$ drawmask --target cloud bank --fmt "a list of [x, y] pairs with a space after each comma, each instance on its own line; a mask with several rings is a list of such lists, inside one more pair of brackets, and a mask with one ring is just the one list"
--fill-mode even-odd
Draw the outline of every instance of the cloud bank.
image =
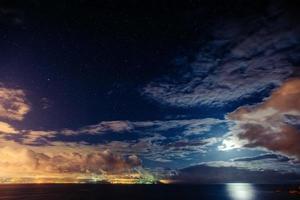
[[133, 168], [141, 165], [141, 161], [134, 155], [124, 157], [114, 154], [110, 150], [100, 151], [96, 151], [89, 153], [74, 149], [70, 152], [66, 151], [61, 153], [53, 152], [53, 148], [44, 147], [43, 152], [38, 152], [42, 149], [26, 147], [17, 147], [13, 148], [8, 146], [0, 148], [0, 155], [1, 159], [0, 164], [0, 168], [1, 174], [5, 176], [9, 174], [15, 177], [25, 176], [37, 174], [59, 174], [63, 173], [68, 174], [90, 174], [94, 173], [98, 174], [102, 174], [106, 172], [124, 172]]

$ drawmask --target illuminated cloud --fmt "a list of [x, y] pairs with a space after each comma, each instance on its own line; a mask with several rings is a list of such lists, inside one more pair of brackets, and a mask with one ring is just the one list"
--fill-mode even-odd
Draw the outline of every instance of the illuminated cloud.
[[3, 122], [0, 121], [0, 133], [3, 133], [14, 134], [19, 132], [13, 127], [7, 123]]
[[128, 120], [120, 121], [104, 121], [94, 125], [91, 125], [80, 128], [76, 130], [65, 129], [56, 133], [72, 136], [70, 135], [88, 134], [95, 135], [95, 134], [118, 133], [132, 132], [136, 131], [140, 131], [145, 128], [147, 131], [156, 132], [161, 132], [178, 128], [183, 128], [183, 134], [188, 136], [189, 135], [196, 135], [210, 130], [213, 125], [224, 123], [224, 120], [217, 119], [213, 118], [205, 118], [203, 119], [197, 119], [175, 120], [164, 120], [142, 121], [126, 121]]
[[141, 161], [136, 155], [124, 156], [118, 155], [113, 153], [109, 150], [98, 150], [92, 147], [76, 145], [72, 147], [66, 145], [64, 146], [57, 146], [53, 147], [49, 146], [37, 147], [33, 147], [10, 143], [11, 146], [0, 147], [0, 171], [1, 171], [0, 175], [4, 176], [23, 177], [37, 175], [65, 174], [76, 175], [85, 175], [109, 173], [121, 172], [125, 172], [132, 169], [132, 168], [141, 166]]
[[136, 140], [116, 141], [112, 141], [103, 145], [99, 144], [98, 147], [111, 149], [115, 152], [122, 154], [136, 154], [142, 158], [149, 160], [163, 163], [181, 160], [181, 161], [188, 160], [192, 154], [203, 154], [213, 145], [221, 141], [217, 138], [213, 137], [209, 138], [204, 138], [188, 139], [183, 136], [167, 137], [157, 134], [152, 136], [142, 137]]
[[66, 135], [88, 134], [98, 134], [112, 132], [119, 133], [123, 132], [127, 132], [131, 130], [133, 128], [131, 122], [127, 121], [103, 121], [98, 124], [87, 126], [81, 128], [77, 130], [74, 130], [66, 129], [60, 132], [63, 134]]
[[225, 122], [226, 121], [214, 118], [201, 118], [203, 119], [199, 119], [167, 120], [143, 121], [136, 122], [132, 122], [133, 127], [137, 129], [145, 128], [152, 131], [153, 132], [161, 132], [178, 129], [181, 129], [181, 133], [186, 136], [199, 135], [200, 135], [210, 130], [213, 126], [218, 125], [219, 125]]
[[256, 94], [268, 91], [273, 87], [279, 86], [282, 82], [292, 74], [294, 65], [292, 57], [297, 57], [297, 48], [300, 42], [298, 30], [287, 19], [284, 13], [279, 14], [270, 12], [270, 19], [265, 17], [253, 20], [250, 16], [247, 20], [243, 19], [238, 20], [234, 23], [225, 21], [222, 25], [216, 25], [212, 35], [213, 39], [209, 41], [202, 46], [197, 54], [193, 56], [194, 60], [184, 62], [178, 72], [164, 76], [147, 84], [141, 91], [143, 95], [160, 103], [178, 107], [209, 106], [224, 106], [229, 103], [249, 98]]
[[22, 141], [23, 144], [32, 145], [42, 145], [49, 144], [48, 140], [55, 137], [58, 132], [56, 131], [37, 131], [31, 130], [29, 131], [23, 131], [21, 135], [19, 135], [18, 139]]
[[23, 90], [17, 89], [12, 89], [1, 87], [0, 88], [0, 117], [3, 118], [13, 120], [23, 120], [24, 116], [27, 114], [30, 109], [29, 104], [26, 102], [25, 98], [25, 94]]
[[260, 104], [252, 106], [243, 106], [228, 115], [228, 119], [234, 121], [234, 123], [228, 136], [223, 142], [223, 145], [219, 148], [225, 150], [235, 148], [243, 147], [256, 148], [262, 148], [296, 158], [300, 160], [300, 132], [299, 128], [300, 108], [300, 78], [294, 78], [287, 81], [279, 88], [272, 93], [270, 97]]
[[[0, 174], [1, 178], [7, 177], [8, 178], [33, 178], [37, 176], [48, 177], [54, 177], [62, 178], [67, 176], [72, 181], [76, 181], [76, 177], [85, 177], [89, 180], [94, 174], [99, 175], [109, 173], [126, 173], [137, 167], [141, 167], [142, 162], [141, 162], [140, 158], [133, 153], [132, 154], [123, 152], [118, 153], [111, 151], [107, 145], [90, 145], [80, 141], [76, 142], [50, 141], [50, 139], [58, 135], [60, 131], [51, 131], [19, 130], [4, 122], [0, 122]], [[107, 131], [110, 131], [112, 126], [115, 131], [120, 130], [119, 126], [114, 122], [110, 123], [102, 123], [104, 124], [109, 124], [103, 128]]]

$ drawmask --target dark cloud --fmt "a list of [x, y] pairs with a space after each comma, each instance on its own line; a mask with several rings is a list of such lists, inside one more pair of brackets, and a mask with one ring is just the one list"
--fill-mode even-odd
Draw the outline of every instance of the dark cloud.
[[128, 120], [120, 121], [104, 121], [94, 125], [86, 126], [76, 130], [65, 129], [57, 132], [57, 134], [70, 135], [88, 134], [92, 134], [96, 135], [98, 134], [113, 133], [139, 132], [150, 133], [159, 133], [176, 129], [182, 129], [182, 134], [187, 135], [195, 135], [203, 133], [208, 131], [215, 125], [224, 123], [226, 121], [222, 120], [213, 118], [206, 118], [202, 119], [194, 119], [172, 120], [164, 120], [142, 121], [126, 121]]
[[261, 155], [252, 157], [248, 157], [238, 158], [233, 159], [234, 162], [239, 162], [243, 161], [246, 162], [260, 160], [272, 159], [277, 160], [282, 162], [286, 162], [290, 160], [290, 159], [284, 156], [273, 154], [265, 154]]
[[180, 182], [189, 183], [228, 183], [237, 182], [260, 183], [281, 183], [296, 182], [300, 180], [300, 175], [295, 173], [286, 173], [278, 171], [271, 170], [257, 171], [242, 169], [235, 167], [214, 167], [203, 165], [199, 165], [186, 168], [179, 171], [177, 176], [174, 176], [173, 179]]
[[13, 7], [1, 5], [2, 2], [0, 2], [0, 24], [9, 25], [19, 25], [23, 23], [24, 19], [24, 15], [21, 10], [17, 9]]
[[176, 73], [164, 76], [146, 85], [142, 91], [142, 94], [161, 103], [173, 106], [182, 107], [187, 107], [203, 105], [214, 106], [223, 106], [231, 102], [245, 99], [280, 85], [283, 81], [293, 73], [294, 63], [292, 58], [299, 57], [300, 32], [296, 25], [288, 18], [289, 10], [283, 10], [281, 4], [270, 7], [266, 13], [260, 17], [256, 15], [232, 20], [225, 20], [220, 24], [216, 22], [211, 24], [213, 28], [212, 33], [211, 40], [199, 46], [199, 51], [193, 60], [185, 62], [180, 70]]

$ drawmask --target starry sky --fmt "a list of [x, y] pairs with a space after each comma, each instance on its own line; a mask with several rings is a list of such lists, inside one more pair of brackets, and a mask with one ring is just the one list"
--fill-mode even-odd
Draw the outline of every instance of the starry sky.
[[190, 0], [186, 1], [110, 1], [76, 0], [70, 1], [2, 0], [0, 7], [0, 180], [11, 180], [17, 177], [27, 179], [39, 177], [76, 180], [82, 177], [88, 180], [112, 174], [116, 177], [136, 172], [153, 176], [157, 180], [179, 181], [189, 183], [254, 182], [300, 182], [300, 46], [299, 5], [291, 1]]

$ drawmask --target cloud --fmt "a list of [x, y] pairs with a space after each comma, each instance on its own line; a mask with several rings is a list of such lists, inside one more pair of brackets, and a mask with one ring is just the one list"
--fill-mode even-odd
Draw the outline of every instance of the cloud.
[[211, 118], [205, 118], [203, 119], [194, 119], [172, 120], [164, 120], [142, 121], [126, 121], [128, 120], [120, 121], [104, 121], [97, 124], [83, 127], [76, 130], [65, 129], [57, 132], [57, 133], [65, 135], [69, 135], [90, 134], [95, 135], [95, 134], [118, 133], [122, 133], [139, 131], [146, 130], [146, 132], [162, 132], [174, 129], [183, 128], [183, 135], [196, 135], [210, 130], [213, 125], [224, 123], [224, 121], [219, 119]]
[[179, 182], [190, 183], [228, 183], [236, 182], [259, 183], [287, 183], [296, 182], [300, 180], [300, 175], [296, 173], [292, 172], [284, 172], [273, 170], [254, 170], [242, 169], [237, 167], [229, 166], [210, 166], [204, 164], [198, 165], [185, 168], [179, 171], [177, 175], [171, 178]]
[[[76, 143], [50, 140], [60, 134], [68, 135], [85, 133], [92, 134], [107, 132], [121, 132], [130, 130], [130, 125], [125, 121], [116, 121], [102, 122], [94, 126], [89, 126], [75, 130], [62, 130], [64, 131], [52, 130], [48, 131], [42, 130], [19, 130], [8, 123], [0, 121], [0, 174], [1, 178], [5, 177], [12, 178], [44, 176], [47, 177], [55, 175], [60, 177], [65, 175], [74, 178], [78, 176], [86, 176], [90, 178], [92, 174], [115, 173], [119, 173], [130, 170], [136, 167], [140, 167], [142, 163], [139, 157], [134, 154], [115, 153], [108, 149], [105, 145], [100, 148], [97, 146], [86, 144], [80, 141]], [[5, 88], [1, 86], [0, 91], [0, 117], [5, 119], [22, 121], [24, 116], [29, 112], [30, 108], [25, 98], [25, 94], [23, 90]]]
[[23, 120], [24, 116], [29, 112], [30, 108], [29, 104], [26, 102], [25, 95], [24, 91], [19, 89], [13, 89], [2, 87], [0, 87], [0, 117], [5, 119], [16, 120]]
[[141, 91], [142, 95], [163, 104], [179, 107], [208, 106], [223, 106], [229, 103], [245, 99], [251, 97], [255, 94], [265, 92], [274, 87], [278, 86], [293, 73], [294, 63], [292, 58], [299, 57], [299, 51], [298, 47], [300, 43], [299, 31], [294, 24], [292, 24], [286, 15], [287, 11], [283, 12], [275, 9], [264, 16], [265, 17], [250, 16], [246, 19], [238, 19], [231, 21], [224, 19], [225, 22], [221, 24], [213, 24], [212, 39], [202, 45], [192, 61], [184, 63], [176, 73], [170, 74], [159, 78], [147, 84]]
[[[0, 147], [0, 176], [21, 177], [40, 175], [63, 174], [91, 175], [92, 173], [99, 174], [108, 173], [125, 172], [141, 165], [141, 161], [136, 155], [124, 156], [118, 155], [113, 153], [109, 150], [98, 150], [87, 147], [81, 147], [78, 145], [74, 148], [60, 146], [54, 147], [49, 146], [39, 147], [33, 147], [15, 144], [11, 146]], [[54, 149], [57, 148], [64, 151], [59, 152]]]
[[[71, 145], [88, 147], [89, 146], [97, 147], [97, 150], [104, 151], [108, 149], [113, 153], [124, 156], [130, 156], [134, 154], [141, 158], [159, 162], [170, 162], [174, 160], [183, 160], [188, 159], [191, 154], [206, 152], [210, 146], [220, 142], [217, 137], [207, 136], [212, 127], [225, 124], [224, 120], [209, 118], [204, 119], [167, 120], [143, 121], [107, 121], [73, 130], [72, 129], [52, 130], [17, 130], [6, 123], [6, 135], [1, 135], [1, 140], [5, 143], [1, 146], [9, 146], [12, 144], [6, 142], [13, 142], [22, 145], [32, 147], [44, 147], [46, 150], [49, 146], [56, 147], [63, 147], [67, 148]], [[114, 133], [114, 137], [109, 136]], [[121, 136], [126, 133], [126, 137]], [[7, 134], [7, 133], [16, 133], [14, 134]]]
[[9, 124], [8, 123], [2, 122], [0, 120], [0, 133], [3, 133], [14, 134], [19, 132], [13, 127]]
[[19, 9], [13, 8], [11, 8], [6, 5], [0, 4], [0, 14], [1, 18], [0, 20], [0, 24], [9, 25], [19, 25], [23, 24], [24, 17], [22, 13]]
[[130, 122], [126, 121], [104, 121], [100, 123], [99, 124], [87, 126], [79, 129], [80, 130], [75, 131], [69, 130], [64, 130], [63, 133], [68, 134], [78, 134], [82, 133], [91, 134], [95, 134], [111, 132], [118, 132], [116, 133], [126, 132], [130, 131], [132, 128], [132, 126]]
[[294, 160], [291, 160], [285, 157], [275, 159], [277, 158], [252, 157], [252, 161], [251, 158], [237, 158], [227, 161], [211, 161], [200, 163], [208, 166], [217, 167], [234, 167], [251, 171], [264, 171], [268, 170], [277, 171], [284, 173], [295, 173], [300, 175], [300, 168], [299, 162], [294, 162]]
[[[95, 144], [96, 147], [101, 150], [110, 149], [111, 151], [121, 155], [128, 155], [135, 154], [140, 158], [158, 162], [171, 162], [175, 160], [187, 160], [191, 154], [196, 153], [203, 153], [207, 151], [208, 147], [216, 143], [215, 138], [203, 139], [194, 139], [188, 140], [183, 137], [168, 138], [159, 134], [154, 134], [156, 135], [142, 137], [133, 140], [119, 141], [114, 140], [103, 144]], [[57, 142], [52, 142], [48, 145], [53, 145], [57, 144]], [[69, 142], [64, 142], [65, 145], [69, 144]]]
[[49, 140], [52, 138], [57, 137], [55, 136], [59, 133], [56, 131], [37, 131], [33, 130], [25, 131], [23, 129], [22, 133], [15, 139], [18, 139], [19, 142], [20, 140], [22, 144], [31, 145], [41, 145], [50, 144]]
[[279, 88], [272, 93], [271, 96], [261, 103], [253, 106], [243, 106], [237, 109], [228, 115], [228, 119], [234, 122], [227, 137], [223, 142], [223, 145], [219, 148], [225, 150], [235, 148], [243, 147], [254, 148], [262, 148], [288, 156], [293, 157], [299, 160], [300, 158], [300, 138], [299, 121], [294, 119], [299, 119], [300, 115], [300, 78], [294, 78], [288, 80]]
[[[198, 137], [202, 136], [209, 132], [211, 128], [220, 125], [224, 125], [226, 121], [212, 118], [206, 118], [204, 119], [169, 120], [141, 121], [106, 121], [93, 125], [87, 126], [74, 130], [70, 129], [54, 130], [22, 130], [18, 136], [7, 138], [13, 140], [18, 141], [23, 144], [32, 145], [43, 145], [47, 144], [49, 145], [57, 141], [62, 141], [66, 142], [71, 141], [77, 141], [78, 137], [82, 142], [85, 142], [82, 136], [91, 135], [95, 140], [93, 144], [99, 144], [114, 142], [120, 144], [117, 138], [122, 134], [129, 134], [128, 137], [121, 137], [121, 141], [127, 142], [129, 144], [135, 144], [139, 143], [139, 145], [149, 143], [162, 143], [161, 146], [169, 147], [175, 148], [174, 143], [182, 144], [185, 143], [185, 148], [189, 148], [189, 143], [191, 148], [196, 148], [196, 145], [204, 147], [216, 140], [214, 137], [210, 139], [205, 139], [203, 138], [199, 141]], [[118, 134], [113, 138], [105, 137], [112, 134]], [[173, 143], [172, 145], [168, 145], [168, 142]], [[99, 141], [99, 137], [104, 139]], [[132, 136], [135, 136], [131, 139], [128, 139]], [[192, 136], [192, 139], [187, 138]], [[127, 145], [126, 148], [130, 148]]]
[[[97, 124], [86, 126], [76, 129], [46, 130], [24, 130], [16, 128], [9, 123], [0, 121], [0, 177], [27, 177], [44, 176], [48, 177], [55, 176], [59, 177], [64, 176], [69, 176], [72, 178], [79, 176], [86, 176], [90, 178], [91, 174], [118, 173], [124, 171], [129, 171], [134, 168], [142, 166], [142, 159], [146, 159], [158, 162], [170, 162], [177, 159], [187, 159], [191, 153], [204, 153], [208, 147], [216, 142], [215, 138], [197, 138], [203, 135], [216, 125], [224, 124], [224, 120], [209, 118], [205, 119], [195, 119], [140, 121], [104, 121]], [[12, 120], [22, 120], [30, 108], [25, 98], [25, 94], [23, 90], [19, 90], [4, 88], [0, 88], [0, 105], [1, 117]], [[95, 137], [100, 137], [112, 134], [126, 134], [137, 135], [134, 138], [126, 137], [119, 142], [115, 137], [109, 139], [99, 140], [92, 144], [85, 141], [83, 135], [87, 135]]]
[[277, 160], [283, 162], [289, 161], [290, 159], [284, 156], [273, 154], [264, 154], [260, 155], [252, 157], [248, 157], [236, 158], [232, 160], [235, 162], [248, 162], [260, 160], [266, 160], [270, 159], [273, 160]]

